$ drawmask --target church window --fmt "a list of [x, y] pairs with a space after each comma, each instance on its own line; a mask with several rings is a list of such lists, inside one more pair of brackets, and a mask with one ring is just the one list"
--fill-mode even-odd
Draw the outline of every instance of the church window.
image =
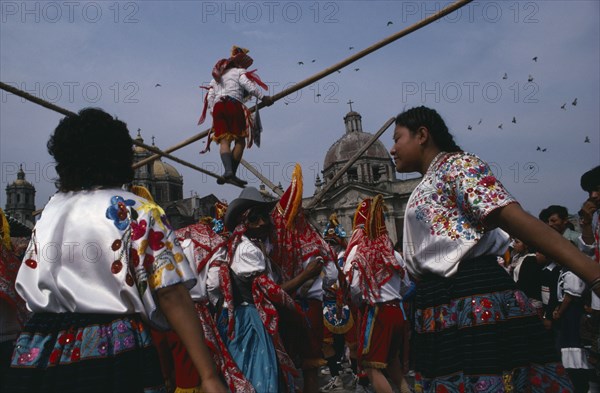
[[348, 177], [348, 181], [358, 181], [358, 173], [357, 168], [349, 168], [347, 172]]
[[372, 168], [373, 181], [376, 182], [377, 182], [381, 179], [381, 175], [384, 169], [382, 166], [378, 165], [374, 165]]

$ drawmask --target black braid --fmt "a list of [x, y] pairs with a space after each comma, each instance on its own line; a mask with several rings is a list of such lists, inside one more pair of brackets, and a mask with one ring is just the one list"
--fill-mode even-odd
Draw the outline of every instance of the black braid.
[[396, 117], [395, 124], [408, 128], [411, 133], [415, 133], [421, 126], [426, 127], [429, 131], [437, 147], [446, 152], [458, 152], [462, 150], [455, 142], [444, 121], [438, 113], [434, 110], [424, 106], [420, 106], [405, 111]]

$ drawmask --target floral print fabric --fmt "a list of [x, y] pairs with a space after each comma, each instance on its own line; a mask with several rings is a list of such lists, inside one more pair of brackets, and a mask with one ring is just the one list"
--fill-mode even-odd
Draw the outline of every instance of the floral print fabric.
[[489, 166], [475, 155], [463, 152], [451, 153], [442, 152], [434, 159], [419, 185], [414, 190], [407, 204], [404, 232], [405, 236], [404, 253], [409, 270], [416, 276], [429, 272], [448, 277], [455, 273], [459, 262], [465, 256], [472, 258], [483, 255], [501, 254], [508, 244], [508, 236], [499, 229], [491, 230], [485, 227], [485, 218], [495, 209], [516, 202], [492, 172]]

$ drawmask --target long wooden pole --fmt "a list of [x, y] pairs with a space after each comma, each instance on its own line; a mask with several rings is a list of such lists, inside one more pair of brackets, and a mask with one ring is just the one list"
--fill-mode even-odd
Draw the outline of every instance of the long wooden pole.
[[[26, 92], [4, 83], [0, 81], [0, 88], [30, 101], [34, 103], [67, 116], [77, 115], [75, 113], [66, 109], [50, 103], [44, 100], [34, 96]], [[136, 145], [144, 148], [154, 153], [159, 156], [163, 156], [190, 168], [191, 168], [208, 175], [224, 181], [239, 187], [239, 185], [229, 181], [216, 174], [183, 160], [171, 155], [171, 154], [164, 152], [154, 146], [147, 145], [137, 140], [133, 139], [132, 142]], [[135, 165], [133, 169], [138, 169]]]
[[395, 120], [393, 116], [384, 124], [376, 134], [371, 137], [367, 143], [358, 150], [349, 160], [336, 174], [332, 179], [328, 181], [327, 185], [323, 188], [307, 206], [306, 209], [312, 209], [319, 203], [321, 199], [327, 192], [341, 177], [356, 161], [374, 142], [378, 140], [380, 136], [384, 133]]
[[[438, 12], [370, 46], [310, 77], [272, 96], [274, 102], [313, 83], [383, 47], [451, 13], [474, 0], [459, 0]], [[164, 150], [168, 154], [203, 138], [208, 135], [209, 130], [206, 130]], [[141, 166], [158, 158], [157, 154], [135, 163], [134, 168]], [[265, 107], [262, 102], [257, 105], [258, 109]], [[249, 110], [254, 111], [254, 106]]]
[[263, 175], [255, 168], [249, 163], [242, 158], [240, 162], [245, 167], [267, 186], [280, 197], [283, 195], [283, 191], [277, 186], [273, 183], [267, 178]]

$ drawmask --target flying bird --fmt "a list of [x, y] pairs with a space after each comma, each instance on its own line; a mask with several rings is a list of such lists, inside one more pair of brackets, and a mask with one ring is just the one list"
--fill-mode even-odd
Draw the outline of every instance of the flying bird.
[[572, 103], [573, 106], [576, 106], [577, 104], [577, 99], [576, 97]]
[[538, 58], [537, 56], [536, 56], [531, 59], [535, 62], [537, 62]]
[[507, 73], [504, 73], [503, 77], [501, 78], [504, 80], [505, 80], [509, 77], [507, 77]]
[[355, 68], [354, 71], [358, 71], [361, 69], [359, 68]]
[[158, 83], [154, 86], [157, 87], [161, 87], [161, 84]]
[[566, 110], [566, 103], [564, 103], [561, 107], [561, 109]]
[[517, 117], [513, 117], [512, 122], [513, 123], [517, 124], [515, 123], [517, 123], [516, 118]]
[[537, 146], [536, 152], [537, 151], [541, 151], [541, 147]]
[[482, 122], [482, 119], [480, 119], [478, 123], [479, 126]]
[[470, 124], [467, 128], [468, 130], [472, 130], [472, 126]]
[[341, 73], [341, 70], [337, 70], [337, 73]]
[[389, 26], [393, 24], [393, 22], [392, 21], [388, 21], [387, 24], [387, 26]]
[[588, 136], [586, 136], [584, 142], [585, 143], [591, 143], [591, 142]]
[[298, 65], [304, 65], [304, 64], [301, 60], [300, 62], [299, 60]]
[[355, 47], [351, 46], [350, 45], [349, 50], [353, 50], [354, 48]]
[[498, 126], [499, 129], [503, 129], [503, 125], [502, 123], [499, 125]]
[[528, 82], [532, 82], [534, 79], [531, 74], [530, 76], [529, 74], [528, 78]]
[[318, 93], [317, 92], [316, 97], [320, 97], [321, 95], [322, 94]]

